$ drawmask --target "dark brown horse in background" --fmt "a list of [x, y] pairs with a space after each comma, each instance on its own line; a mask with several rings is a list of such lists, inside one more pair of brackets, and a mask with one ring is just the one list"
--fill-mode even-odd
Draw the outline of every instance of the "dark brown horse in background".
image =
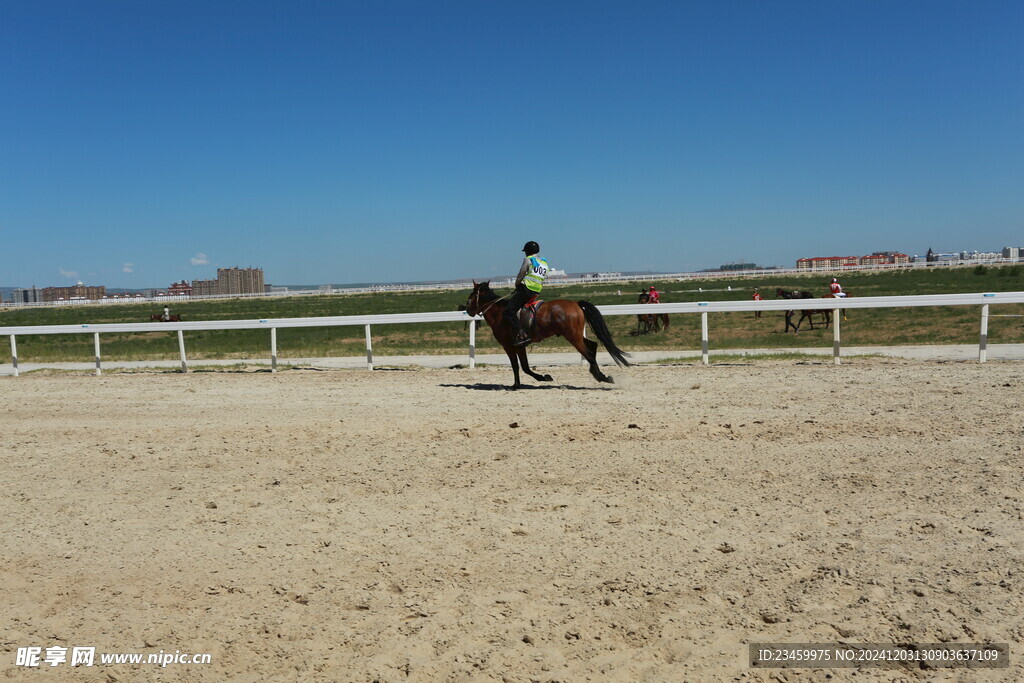
[[[794, 333], [798, 332], [801, 325], [805, 319], [808, 321], [812, 330], [814, 329], [813, 315], [820, 313], [825, 329], [829, 329], [832, 319], [832, 309], [805, 309], [801, 311], [801, 317], [795, 325], [792, 322], [794, 311], [792, 310], [786, 312], [786, 327], [784, 332], [788, 332], [789, 327], [793, 327]], [[780, 298], [791, 299], [811, 299], [815, 298], [811, 292], [803, 291], [792, 291], [788, 292], [779, 288], [776, 293]], [[820, 298], [843, 298], [830, 293], [823, 296]], [[848, 320], [844, 309], [842, 309], [843, 321]]]
[[[813, 314], [821, 312], [826, 314], [826, 329], [830, 321], [830, 311], [818, 311], [807, 309], [801, 310], [801, 316], [795, 325], [792, 321], [795, 310], [787, 310], [785, 313], [785, 325], [784, 333], [788, 332], [791, 326], [796, 334], [799, 330], [799, 328], [805, 319], [809, 321], [811, 329], [813, 330]], [[776, 293], [779, 298], [803, 300], [816, 298], [810, 291], [788, 291], [778, 287]]]
[[171, 314], [166, 321], [163, 315], [151, 315], [150, 321], [161, 322], [181, 322], [180, 314]]
[[[541, 303], [537, 308], [535, 323], [529, 331], [532, 342], [538, 342], [552, 336], [562, 336], [588, 361], [591, 373], [598, 382], [614, 383], [612, 377], [603, 375], [596, 362], [597, 343], [584, 336], [584, 325], [589, 325], [591, 330], [619, 366], [628, 366], [627, 354], [615, 345], [602, 315], [594, 305], [586, 301], [553, 300]], [[537, 374], [530, 369], [525, 346], [514, 346], [514, 332], [504, 318], [507, 297], [501, 297], [490, 288], [489, 282], [475, 283], [466, 305], [466, 312], [471, 316], [482, 315], [491, 328], [495, 338], [502, 346], [509, 358], [514, 372], [514, 390], [521, 387], [519, 372], [520, 363], [525, 372], [538, 381], [552, 381], [552, 376]]]
[[[637, 315], [637, 328], [634, 335], [645, 334], [652, 330], [656, 332], [660, 331], [662, 324], [666, 331], [669, 327], [669, 315], [664, 314], [645, 314]], [[639, 294], [638, 303], [643, 304], [651, 303], [649, 292], [643, 291]]]

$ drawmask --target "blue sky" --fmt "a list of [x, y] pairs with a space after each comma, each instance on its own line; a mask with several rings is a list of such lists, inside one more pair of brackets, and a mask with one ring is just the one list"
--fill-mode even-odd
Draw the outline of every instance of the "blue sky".
[[791, 267], [797, 257], [870, 253], [876, 250], [994, 250], [1024, 242], [1024, 2], [923, 0], [627, 2], [388, 0], [363, 1], [7, 0], [0, 9], [0, 285], [104, 284], [110, 287], [165, 286], [174, 280], [210, 277], [218, 266], [263, 266], [269, 283], [333, 283], [482, 277], [516, 271], [523, 241], [537, 239], [552, 266], [570, 271], [693, 270], [741, 260]]

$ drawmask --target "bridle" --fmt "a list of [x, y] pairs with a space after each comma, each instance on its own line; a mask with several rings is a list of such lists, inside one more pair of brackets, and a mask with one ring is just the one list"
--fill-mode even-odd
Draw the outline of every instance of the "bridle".
[[469, 303], [467, 302], [467, 313], [469, 313], [469, 304], [471, 302], [478, 308], [477, 312], [473, 315], [474, 317], [478, 315], [482, 316], [488, 309], [497, 303], [511, 297], [511, 293], [490, 301], [482, 308], [480, 308], [479, 298], [481, 290], [475, 289]]

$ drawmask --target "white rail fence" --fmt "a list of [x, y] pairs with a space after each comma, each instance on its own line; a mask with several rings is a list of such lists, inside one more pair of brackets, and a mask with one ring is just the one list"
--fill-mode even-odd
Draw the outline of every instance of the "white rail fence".
[[[277, 371], [277, 330], [285, 328], [363, 326], [365, 330], [367, 367], [373, 370], [372, 325], [391, 324], [411, 324], [470, 321], [469, 316], [463, 312], [430, 312], [401, 314], [210, 321], [93, 324], [0, 327], [0, 335], [10, 336], [13, 375], [18, 376], [17, 336], [63, 334], [92, 334], [94, 338], [95, 375], [102, 373], [100, 334], [164, 331], [177, 333], [182, 372], [189, 372], [184, 333], [190, 331], [264, 329], [269, 331], [271, 370]], [[598, 307], [604, 316], [649, 314], [701, 314], [702, 363], [709, 364], [709, 314], [760, 311], [861, 309], [882, 308], [909, 308], [939, 306], [980, 306], [979, 362], [986, 362], [988, 327], [991, 305], [1024, 303], [1024, 292], [1001, 292], [933, 295], [802, 299], [797, 300], [717, 301], [649, 304], [607, 305]], [[840, 316], [833, 316], [833, 355], [835, 365], [841, 362]], [[469, 368], [475, 367], [476, 343], [476, 326], [471, 324], [468, 328]]]
[[[717, 280], [760, 277], [777, 279], [781, 276], [820, 276], [868, 271], [893, 271], [922, 268], [990, 267], [1021, 265], [1024, 258], [986, 259], [949, 260], [933, 262], [916, 262], [896, 264], [864, 264], [829, 267], [801, 268], [775, 268], [740, 270], [629, 274], [597, 274], [586, 276], [549, 278], [545, 286], [564, 286], [585, 284], [642, 283], [672, 280], [683, 282], [694, 280]], [[377, 284], [358, 287], [335, 287], [326, 285], [317, 289], [295, 289], [269, 292], [201, 295], [158, 295], [150, 297], [63, 300], [54, 302], [16, 302], [0, 301], [0, 309], [9, 308], [128, 304], [163, 304], [178, 301], [202, 301], [224, 299], [237, 299], [360, 294], [388, 292], [422, 292], [467, 289], [472, 285], [467, 281], [429, 283]], [[499, 277], [492, 280], [493, 285], [511, 285], [515, 279]]]

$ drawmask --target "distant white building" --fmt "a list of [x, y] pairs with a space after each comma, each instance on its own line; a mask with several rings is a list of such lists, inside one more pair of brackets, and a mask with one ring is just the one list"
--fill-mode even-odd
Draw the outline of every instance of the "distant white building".
[[1021, 254], [1021, 247], [1004, 247], [1002, 250], [1002, 258], [1019, 259]]

